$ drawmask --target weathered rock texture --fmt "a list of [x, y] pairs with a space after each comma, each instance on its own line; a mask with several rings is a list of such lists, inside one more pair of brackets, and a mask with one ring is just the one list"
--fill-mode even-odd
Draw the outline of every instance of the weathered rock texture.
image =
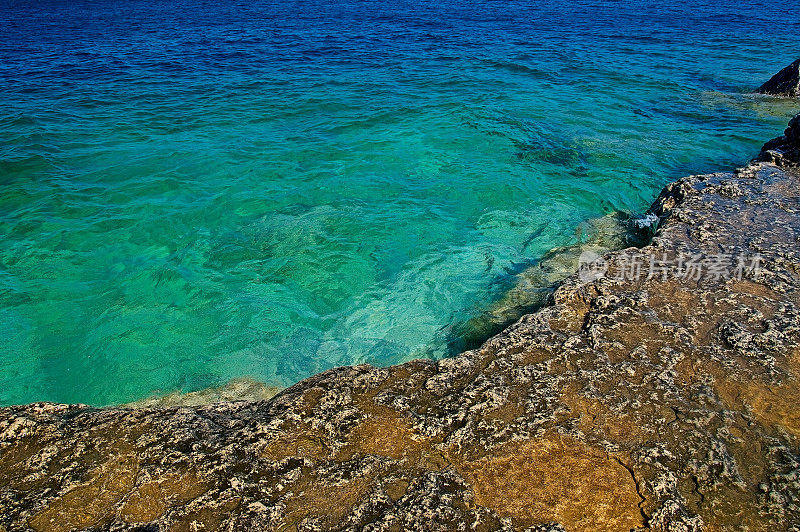
[[780, 96], [795, 97], [800, 97], [800, 59], [798, 59], [781, 70], [760, 87], [756, 91], [760, 93]]
[[[663, 222], [651, 245], [607, 254], [608, 275], [588, 283], [573, 275], [554, 292], [552, 304], [522, 319], [475, 350], [439, 362], [419, 361], [389, 368], [345, 367], [325, 372], [285, 390], [270, 401], [221, 403], [192, 408], [96, 409], [78, 405], [37, 404], [0, 409], [0, 530], [334, 530], [672, 530], [799, 530], [800, 515], [800, 171], [762, 162], [733, 173], [688, 177], [667, 187], [651, 209]], [[649, 265], [688, 263], [692, 256], [707, 268], [698, 278], [665, 270], [648, 277]], [[712, 268], [716, 256], [732, 259], [727, 272]], [[635, 252], [644, 266], [640, 278], [630, 273]], [[760, 255], [760, 269], [751, 261]]]

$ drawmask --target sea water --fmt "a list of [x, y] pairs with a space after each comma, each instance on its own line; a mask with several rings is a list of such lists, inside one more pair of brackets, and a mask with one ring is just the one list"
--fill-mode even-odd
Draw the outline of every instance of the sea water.
[[5, 0], [0, 6], [0, 405], [44, 400], [104, 405], [136, 400], [156, 393], [201, 390], [244, 377], [283, 387], [332, 366], [360, 363], [383, 365], [452, 354], [453, 336], [504, 296], [518, 274], [553, 248], [577, 243], [581, 223], [617, 212], [643, 213], [664, 184], [686, 174], [730, 169], [745, 162], [798, 111], [798, 102], [753, 95], [749, 92], [799, 55], [800, 16], [793, 2], [668, 1], [411, 1]]

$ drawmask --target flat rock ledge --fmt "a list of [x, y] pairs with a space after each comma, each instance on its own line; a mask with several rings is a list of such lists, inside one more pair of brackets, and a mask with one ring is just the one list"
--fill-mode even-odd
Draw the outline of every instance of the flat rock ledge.
[[652, 244], [607, 254], [603, 265], [569, 278], [554, 294], [552, 304], [523, 318], [475, 350], [442, 361], [416, 361], [388, 368], [361, 366], [336, 368], [296, 384], [269, 401], [220, 403], [197, 407], [121, 409], [40, 403], [0, 409], [0, 531], [135, 530], [309, 531], [314, 530], [578, 530], [800, 530], [800, 172], [786, 156], [799, 130], [797, 117], [778, 149], [783, 158], [752, 163], [736, 172], [687, 177], [666, 187], [650, 211], [662, 220]]

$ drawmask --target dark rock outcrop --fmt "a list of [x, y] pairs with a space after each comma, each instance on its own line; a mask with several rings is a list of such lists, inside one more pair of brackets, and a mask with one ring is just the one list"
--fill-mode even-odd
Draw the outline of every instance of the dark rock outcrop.
[[783, 135], [771, 140], [765, 144], [756, 160], [762, 162], [769, 162], [781, 166], [796, 166], [800, 165], [800, 115], [796, 115], [790, 122]]
[[387, 368], [363, 366], [337, 368], [296, 384], [269, 401], [221, 403], [194, 408], [96, 409], [78, 405], [36, 404], [0, 409], [0, 531], [43, 530], [556, 530], [797, 530], [800, 525], [800, 170], [759, 161], [736, 172], [687, 177], [665, 188], [650, 212], [662, 221], [650, 245], [606, 254], [601, 268], [571, 276], [554, 292], [552, 304], [524, 317], [477, 349], [440, 361], [418, 361]]
[[756, 90], [759, 93], [779, 96], [794, 97], [800, 97], [800, 59], [798, 59], [784, 68]]

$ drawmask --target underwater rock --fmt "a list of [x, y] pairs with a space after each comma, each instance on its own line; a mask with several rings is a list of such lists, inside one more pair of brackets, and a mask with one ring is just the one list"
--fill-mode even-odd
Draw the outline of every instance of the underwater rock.
[[[686, 177], [666, 187], [649, 211], [660, 223], [650, 244], [604, 254], [598, 276], [571, 275], [552, 293], [551, 304], [523, 317], [476, 349], [439, 361], [420, 360], [382, 369], [366, 365], [336, 368], [300, 382], [267, 401], [222, 402], [204, 406], [130, 409], [42, 403], [0, 409], [0, 531], [135, 530], [597, 530], [791, 530], [800, 520], [800, 168], [757, 161], [735, 172]], [[796, 142], [797, 117], [785, 136], [787, 144]]]
[[781, 70], [756, 90], [759, 93], [779, 96], [796, 97], [800, 97], [800, 59], [798, 59]]
[[487, 309], [463, 323], [456, 324], [448, 342], [451, 354], [456, 354], [464, 350], [477, 347], [488, 338], [514, 322], [524, 315], [534, 311], [546, 304], [559, 283], [579, 270], [581, 258], [587, 253], [601, 255], [613, 250], [643, 245], [652, 237], [657, 217], [639, 219], [622, 212], [614, 212], [602, 217], [589, 220], [578, 227], [578, 243], [551, 249], [534, 264], [515, 275], [511, 287]]
[[250, 401], [267, 400], [272, 398], [284, 388], [276, 386], [271, 386], [250, 378], [233, 379], [221, 386], [186, 392], [175, 391], [167, 394], [153, 396], [120, 406], [127, 408], [144, 408], [182, 406], [198, 406], [220, 402], [245, 400]]

